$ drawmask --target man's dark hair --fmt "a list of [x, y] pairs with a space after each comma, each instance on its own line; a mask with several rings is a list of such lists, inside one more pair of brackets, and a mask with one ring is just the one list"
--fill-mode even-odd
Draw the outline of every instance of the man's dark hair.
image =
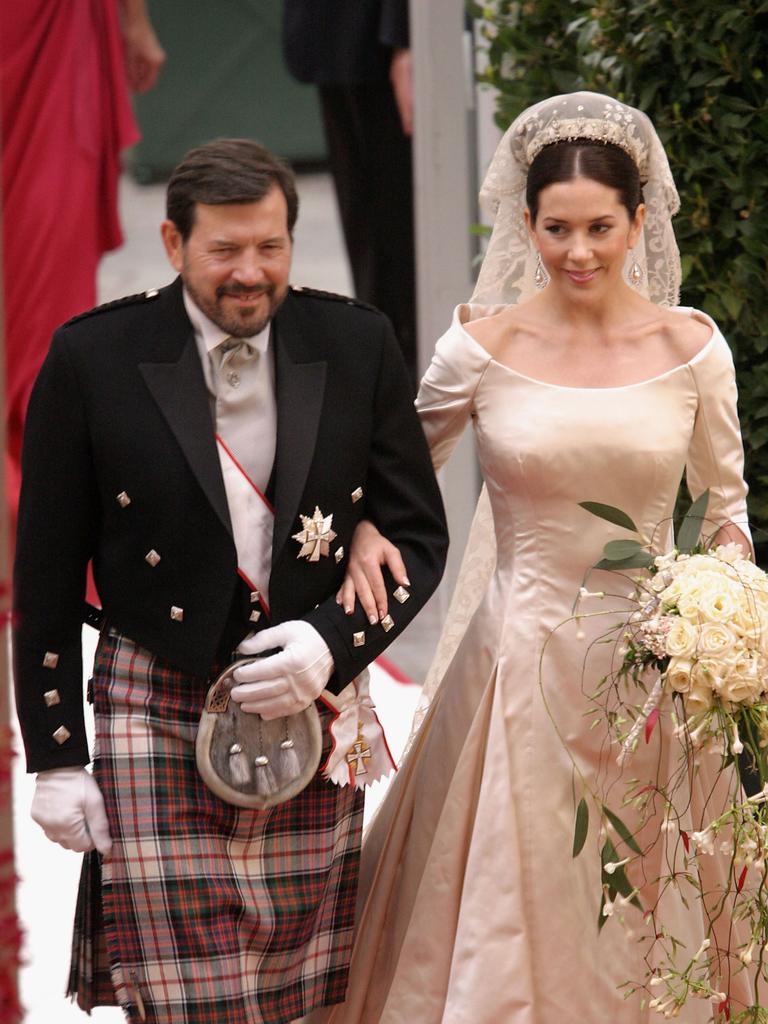
[[561, 141], [545, 146], [535, 158], [530, 166], [527, 179], [526, 198], [532, 222], [535, 224], [538, 213], [540, 192], [549, 185], [582, 177], [593, 180], [617, 191], [621, 202], [627, 210], [630, 220], [634, 220], [637, 207], [643, 200], [641, 182], [638, 169], [632, 158], [622, 149], [614, 144], [593, 140], [580, 139]]
[[166, 215], [176, 226], [185, 242], [188, 238], [195, 222], [195, 203], [215, 205], [229, 203], [247, 203], [262, 200], [276, 184], [282, 191], [287, 203], [287, 230], [292, 235], [298, 212], [298, 200], [294, 175], [289, 166], [257, 142], [247, 139], [219, 139], [200, 146], [187, 153], [172, 173], [167, 186]]

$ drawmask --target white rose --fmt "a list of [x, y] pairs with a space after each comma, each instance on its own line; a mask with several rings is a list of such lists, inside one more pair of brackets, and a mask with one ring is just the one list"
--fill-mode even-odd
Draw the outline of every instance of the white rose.
[[673, 657], [687, 657], [697, 648], [698, 630], [690, 622], [683, 618], [675, 618], [666, 635], [665, 644], [666, 653]]
[[702, 625], [699, 630], [699, 637], [698, 650], [702, 656], [716, 656], [721, 655], [733, 649], [736, 639], [733, 633], [725, 624], [718, 622], [709, 622]]
[[733, 565], [740, 560], [743, 560], [743, 553], [741, 547], [737, 544], [733, 542], [728, 542], [727, 544], [719, 545], [713, 550], [712, 555], [719, 560]]
[[668, 607], [675, 606], [680, 595], [683, 591], [683, 585], [680, 578], [676, 578], [662, 589], [659, 594], [659, 598], [664, 605]]
[[735, 616], [738, 606], [738, 600], [734, 594], [734, 586], [729, 584], [725, 579], [716, 584], [712, 584], [703, 591], [698, 603], [701, 614], [705, 621], [714, 622], [726, 622]]
[[760, 695], [761, 685], [754, 677], [732, 673], [720, 681], [718, 692], [722, 701], [727, 705], [745, 704], [750, 705], [756, 702]]
[[765, 572], [752, 561], [744, 558], [739, 558], [733, 564], [734, 570], [742, 580], [749, 580], [752, 585], [764, 590], [767, 582]]
[[754, 601], [750, 601], [746, 591], [741, 596], [734, 614], [729, 625], [741, 636], [754, 640], [764, 633], [767, 622], [759, 607]]
[[665, 679], [669, 687], [676, 692], [685, 693], [689, 690], [691, 679], [692, 664], [688, 659], [677, 657], [673, 657], [670, 661], [669, 665], [665, 673]]
[[693, 663], [691, 671], [691, 685], [695, 688], [705, 688], [711, 690], [716, 690], [719, 685], [722, 667], [720, 661], [709, 658], [700, 658]]
[[676, 605], [680, 616], [692, 623], [698, 623], [701, 619], [701, 614], [700, 609], [702, 598], [702, 594], [692, 589], [685, 592], [681, 593], [677, 600]]
[[718, 680], [717, 688], [722, 700], [734, 704], [753, 704], [759, 699], [764, 689], [764, 675], [762, 669], [762, 660], [755, 654], [751, 652], [741, 654], [734, 662], [729, 671], [722, 679]]

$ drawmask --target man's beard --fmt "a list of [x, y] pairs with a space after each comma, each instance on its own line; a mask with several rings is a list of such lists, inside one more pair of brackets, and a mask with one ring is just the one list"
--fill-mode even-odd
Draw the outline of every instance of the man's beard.
[[[271, 321], [285, 298], [287, 290], [279, 296], [274, 284], [255, 289], [233, 284], [220, 286], [216, 291], [216, 301], [212, 302], [202, 296], [186, 279], [184, 284], [191, 297], [200, 310], [217, 326], [232, 338], [245, 338], [254, 336], [262, 332]], [[267, 296], [268, 308], [265, 314], [253, 320], [247, 307], [240, 312], [250, 318], [245, 321], [238, 312], [228, 312], [221, 306], [221, 300], [225, 295], [254, 294], [258, 297]]]

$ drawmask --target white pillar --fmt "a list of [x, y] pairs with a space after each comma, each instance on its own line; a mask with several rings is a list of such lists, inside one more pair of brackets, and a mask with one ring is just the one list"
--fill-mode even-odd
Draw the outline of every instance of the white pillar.
[[[477, 220], [475, 196], [477, 189], [472, 47], [470, 35], [465, 29], [465, 0], [410, 0], [411, 44], [414, 74], [414, 180], [417, 284], [419, 369], [422, 374], [430, 360], [436, 340], [448, 327], [453, 306], [469, 298], [473, 285], [472, 271], [473, 241], [469, 226]], [[441, 485], [448, 516], [452, 548], [441, 593], [443, 606], [447, 607], [478, 492], [479, 478], [471, 435], [468, 431], [441, 475]]]

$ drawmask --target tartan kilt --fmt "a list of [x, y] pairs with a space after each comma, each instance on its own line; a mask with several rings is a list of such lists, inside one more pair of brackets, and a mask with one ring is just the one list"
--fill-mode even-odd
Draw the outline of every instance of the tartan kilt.
[[[99, 641], [92, 683], [96, 726], [94, 773], [103, 794], [114, 844], [109, 857], [86, 854], [78, 897], [69, 990], [82, 1008], [121, 1004], [130, 1021], [154, 1024], [284, 1024], [315, 1009], [344, 999], [352, 945], [364, 798], [354, 787], [339, 788], [317, 776], [303, 792], [282, 805], [263, 811], [235, 808], [211, 793], [196, 772], [194, 741], [208, 681], [186, 675], [124, 637], [106, 632]], [[324, 759], [331, 742], [324, 728]], [[323, 722], [330, 712], [318, 705]]]

